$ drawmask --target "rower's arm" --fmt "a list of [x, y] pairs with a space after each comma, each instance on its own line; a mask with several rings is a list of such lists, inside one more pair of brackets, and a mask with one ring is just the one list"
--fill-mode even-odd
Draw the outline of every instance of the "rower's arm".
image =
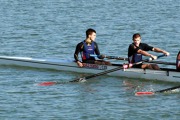
[[143, 50], [139, 48], [136, 48], [138, 54], [141, 54], [145, 56], [148, 56], [154, 59], [154, 60], [157, 59], [157, 56], [155, 56], [145, 51], [153, 51], [154, 48], [153, 47], [148, 45], [149, 44], [143, 43], [141, 44], [143, 48]]
[[95, 41], [95, 54], [98, 55], [99, 60], [100, 59], [104, 59], [105, 55], [100, 55], [100, 53], [97, 43]]
[[82, 44], [80, 42], [76, 47], [74, 55], [74, 58], [76, 62], [80, 61], [78, 55], [81, 51]]
[[95, 41], [95, 51], [96, 55], [100, 55], [100, 53], [97, 43]]
[[149, 52], [144, 51], [140, 49], [136, 52], [139, 54], [143, 54], [141, 55], [152, 57], [154, 55], [147, 53]]
[[155, 52], [159, 52], [164, 54], [168, 56], [169, 54], [170, 53], [166, 51], [159, 48], [153, 48], [154, 53]]

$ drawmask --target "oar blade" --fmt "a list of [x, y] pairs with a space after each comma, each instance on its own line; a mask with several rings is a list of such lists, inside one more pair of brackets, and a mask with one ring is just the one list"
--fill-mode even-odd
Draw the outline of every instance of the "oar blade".
[[41, 82], [43, 83], [39, 83], [38, 86], [51, 86], [56, 84], [58, 82]]
[[154, 95], [156, 93], [152, 92], [137, 92], [136, 91], [135, 96], [137, 96], [150, 95]]

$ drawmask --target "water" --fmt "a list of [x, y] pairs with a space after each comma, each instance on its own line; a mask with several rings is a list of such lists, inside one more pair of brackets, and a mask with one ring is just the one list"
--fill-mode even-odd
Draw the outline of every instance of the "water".
[[[146, 42], [155, 47], [159, 47], [170, 52], [171, 56], [162, 58], [161, 61], [175, 62], [176, 56], [179, 50], [180, 26], [179, 22], [180, 18], [179, 14], [180, 8], [179, 0], [153, 0], [149, 1], [141, 0], [137, 1], [129, 0], [116, 0], [110, 1], [106, 0], [96, 1], [88, 0], [90, 1], [81, 0], [77, 1], [69, 0], [33, 0], [29, 1], [23, 0], [0, 0], [0, 25], [1, 55], [18, 56], [45, 58], [73, 59], [74, 50], [77, 43], [85, 39], [85, 31], [89, 28], [94, 28], [97, 32], [97, 40], [101, 53], [111, 55], [126, 57], [128, 45], [132, 42], [132, 35], [137, 32], [141, 33], [142, 37], [142, 42]], [[99, 119], [106, 120], [112, 119], [117, 120], [130, 120], [134, 119], [143, 120], [161, 119], [166, 120], [176, 120], [180, 117], [179, 98], [179, 93], [173, 94], [159, 94], [152, 96], [146, 96], [140, 97], [134, 96], [134, 92], [138, 90], [158, 90], [176, 86], [176, 83], [152, 82], [148, 82], [141, 80], [103, 76], [92, 79], [85, 83], [69, 84], [57, 85], [49, 87], [44, 87], [36, 86], [37, 83], [45, 81], [67, 81], [83, 76], [80, 74], [60, 71], [46, 70], [18, 67], [0, 66], [0, 87], [1, 91], [0, 96], [0, 119], [5, 120], [11, 120], [19, 119], [28, 120], [35, 119], [42, 120], [46, 119], [51, 120], [65, 120], [76, 119], [85, 120], [83, 119], [95, 120]]]

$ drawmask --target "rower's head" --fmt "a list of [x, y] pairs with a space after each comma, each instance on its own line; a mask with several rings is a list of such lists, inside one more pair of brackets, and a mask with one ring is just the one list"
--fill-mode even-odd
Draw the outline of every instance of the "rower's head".
[[86, 30], [86, 38], [91, 40], [94, 41], [96, 37], [96, 31], [94, 29], [88, 28], [90, 29]]
[[134, 34], [132, 39], [135, 45], [138, 46], [139, 46], [139, 45], [141, 41], [141, 35], [139, 33], [135, 33], [137, 34]]

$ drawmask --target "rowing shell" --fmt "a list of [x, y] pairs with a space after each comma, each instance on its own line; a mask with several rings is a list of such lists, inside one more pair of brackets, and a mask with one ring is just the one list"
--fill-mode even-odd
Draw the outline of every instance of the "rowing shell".
[[[0, 65], [17, 66], [31, 67], [35, 68], [50, 69], [65, 71], [75, 72], [82, 73], [88, 73], [94, 74], [98, 73], [115, 68], [118, 66], [123, 66], [120, 64], [114, 64], [111, 66], [104, 65], [88, 64], [84, 63], [84, 67], [82, 68], [78, 67], [76, 63], [71, 60], [67, 60], [51, 59], [44, 59], [25, 57], [16, 57], [4, 56], [0, 56]], [[140, 68], [132, 68], [128, 69], [124, 69], [109, 73], [107, 75], [113, 76], [122, 77], [134, 78], [151, 80], [156, 81], [178, 82], [180, 82], [180, 72], [176, 71], [175, 69], [161, 68], [161, 70], [140, 69], [138, 69]]]

